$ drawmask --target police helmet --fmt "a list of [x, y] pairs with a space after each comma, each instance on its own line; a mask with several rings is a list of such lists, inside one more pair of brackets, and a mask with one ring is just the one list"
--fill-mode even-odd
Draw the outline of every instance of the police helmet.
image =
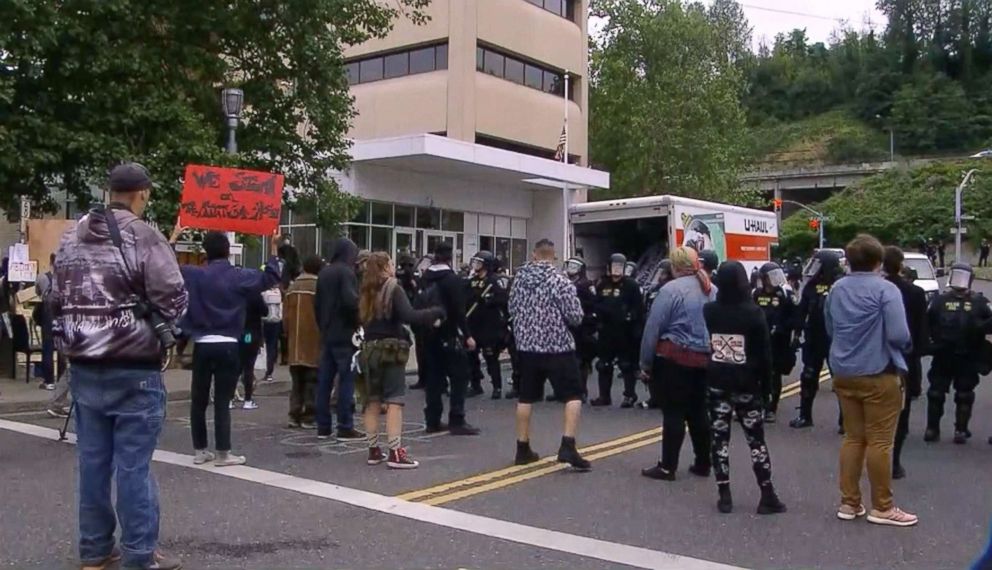
[[625, 275], [625, 268], [627, 261], [626, 256], [620, 253], [613, 253], [610, 257], [608, 269], [608, 275], [615, 277], [621, 277]]
[[628, 277], [632, 277], [636, 272], [637, 264], [629, 261], [624, 264], [624, 276]]
[[661, 285], [663, 285], [674, 278], [671, 261], [668, 259], [663, 259], [659, 264], [656, 273], [656, 282]]
[[831, 283], [844, 274], [844, 269], [842, 265], [842, 256], [838, 251], [826, 249], [821, 249], [815, 252], [805, 271], [805, 276], [811, 280], [815, 280], [821, 282]]
[[774, 262], [769, 262], [762, 265], [758, 270], [760, 278], [765, 285], [769, 287], [776, 288], [783, 287], [786, 283], [786, 276], [781, 266]]
[[564, 263], [564, 269], [567, 276], [572, 277], [581, 276], [585, 274], [586, 269], [586, 265], [583, 259], [579, 257], [571, 257]]
[[700, 262], [703, 268], [710, 273], [714, 272], [718, 269], [720, 262], [719, 258], [716, 252], [712, 250], [705, 250], [699, 253]]
[[401, 276], [406, 275], [411, 275], [415, 274], [415, 269], [416, 261], [413, 256], [408, 253], [402, 253], [397, 257], [396, 270], [397, 274]]
[[485, 270], [488, 272], [493, 272], [496, 261], [495, 257], [490, 251], [482, 250], [475, 254], [470, 261], [470, 269], [472, 273], [476, 273], [481, 270]]
[[953, 289], [960, 291], [966, 291], [970, 289], [974, 278], [974, 272], [972, 268], [969, 264], [961, 263], [955, 263], [950, 270], [948, 280], [948, 286]]

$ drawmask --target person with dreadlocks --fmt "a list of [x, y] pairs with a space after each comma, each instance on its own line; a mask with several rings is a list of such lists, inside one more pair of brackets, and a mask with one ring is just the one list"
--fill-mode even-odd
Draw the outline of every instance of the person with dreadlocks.
[[703, 305], [716, 299], [716, 288], [712, 285], [709, 275], [701, 265], [696, 251], [688, 247], [680, 247], [671, 252], [670, 259], [675, 279], [663, 287], [653, 303], [645, 327], [640, 350], [640, 363], [643, 374], [652, 376], [662, 394], [661, 403], [665, 436], [662, 442], [662, 459], [657, 465], [641, 472], [645, 476], [653, 479], [675, 481], [681, 447], [685, 437], [687, 422], [696, 462], [688, 470], [697, 476], [708, 477], [711, 469], [710, 448], [710, 431], [706, 408], [706, 370], [710, 356], [710, 339], [703, 316]]

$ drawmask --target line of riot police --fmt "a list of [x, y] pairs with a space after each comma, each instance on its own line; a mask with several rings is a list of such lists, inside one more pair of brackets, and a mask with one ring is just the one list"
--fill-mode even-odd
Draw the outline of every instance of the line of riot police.
[[[813, 427], [813, 407], [830, 348], [823, 308], [832, 286], [847, 273], [841, 250], [817, 250], [803, 271], [798, 259], [782, 264], [767, 262], [752, 275], [754, 301], [764, 312], [772, 347], [773, 373], [762, 388], [766, 398], [765, 422], [774, 423], [777, 417], [783, 377], [791, 374], [797, 363], [797, 351], [801, 353], [800, 398], [797, 417], [788, 424], [795, 429]], [[673, 278], [669, 262], [661, 262], [645, 292], [632, 277], [636, 266], [620, 253], [611, 255], [603, 276], [594, 283], [589, 279], [587, 264], [581, 256], [566, 260], [563, 269], [576, 288], [585, 315], [581, 324], [573, 329], [586, 400], [588, 396], [588, 380], [595, 364], [599, 394], [588, 402], [594, 406], [611, 406], [614, 374], [618, 369], [623, 380], [622, 409], [637, 406], [637, 353], [646, 315], [662, 287]], [[934, 298], [928, 307], [926, 322], [930, 333], [922, 335], [928, 346], [914, 349], [914, 358], [927, 354], [933, 357], [929, 375], [926, 441], [938, 441], [946, 396], [953, 387], [956, 407], [954, 441], [963, 444], [972, 435], [968, 428], [980, 376], [992, 370], [992, 346], [985, 341], [985, 334], [992, 332], [992, 309], [984, 296], [971, 290], [974, 275], [970, 265], [958, 264], [951, 267], [947, 291]], [[471, 260], [465, 280], [469, 292], [466, 313], [475, 336], [476, 349], [469, 354], [471, 377], [470, 397], [484, 393], [482, 362], [492, 384], [492, 399], [503, 398], [503, 375], [500, 356], [507, 349], [513, 370], [507, 398], [517, 397], [517, 371], [512, 325], [506, 305], [512, 281], [491, 251], [479, 251]], [[396, 272], [411, 299], [419, 292], [418, 272], [412, 257], [402, 256]], [[661, 406], [659, 389], [648, 383], [648, 399], [640, 405], [652, 408]], [[700, 262], [709, 271], [715, 271], [719, 261], [713, 251], [700, 253]], [[903, 277], [910, 284], [914, 278], [910, 269]], [[420, 359], [422, 342], [415, 343]], [[424, 383], [419, 377], [415, 389]]]

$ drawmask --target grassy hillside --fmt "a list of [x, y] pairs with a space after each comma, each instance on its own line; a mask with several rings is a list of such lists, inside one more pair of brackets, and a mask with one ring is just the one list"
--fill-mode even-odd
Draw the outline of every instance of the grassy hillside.
[[771, 122], [752, 127], [750, 145], [754, 162], [762, 168], [783, 168], [843, 163], [887, 160], [889, 156], [889, 134], [874, 129], [843, 111], [833, 111], [828, 113], [789, 123]]
[[[954, 224], [954, 191], [966, 171], [973, 168], [980, 170], [964, 193], [963, 212], [976, 218], [965, 223], [968, 229], [967, 240], [977, 240], [992, 236], [992, 159], [941, 162], [913, 169], [901, 169], [876, 175], [831, 197], [817, 207], [832, 219], [826, 225], [827, 244], [840, 247], [859, 232], [871, 233], [886, 243], [915, 247], [921, 239], [953, 239], [950, 231]], [[782, 225], [782, 243], [786, 252], [804, 254], [816, 247], [817, 235], [808, 228], [808, 216], [801, 213], [787, 218]]]

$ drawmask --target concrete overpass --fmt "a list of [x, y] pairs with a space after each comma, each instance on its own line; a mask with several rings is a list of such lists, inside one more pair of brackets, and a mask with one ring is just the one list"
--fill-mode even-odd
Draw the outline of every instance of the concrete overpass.
[[918, 160], [820, 166], [789, 169], [762, 169], [744, 174], [740, 179], [742, 183], [754, 183], [764, 192], [825, 190], [834, 191], [843, 189], [863, 179], [884, 171], [900, 168], [912, 168], [932, 163], [937, 159], [918, 159]]

